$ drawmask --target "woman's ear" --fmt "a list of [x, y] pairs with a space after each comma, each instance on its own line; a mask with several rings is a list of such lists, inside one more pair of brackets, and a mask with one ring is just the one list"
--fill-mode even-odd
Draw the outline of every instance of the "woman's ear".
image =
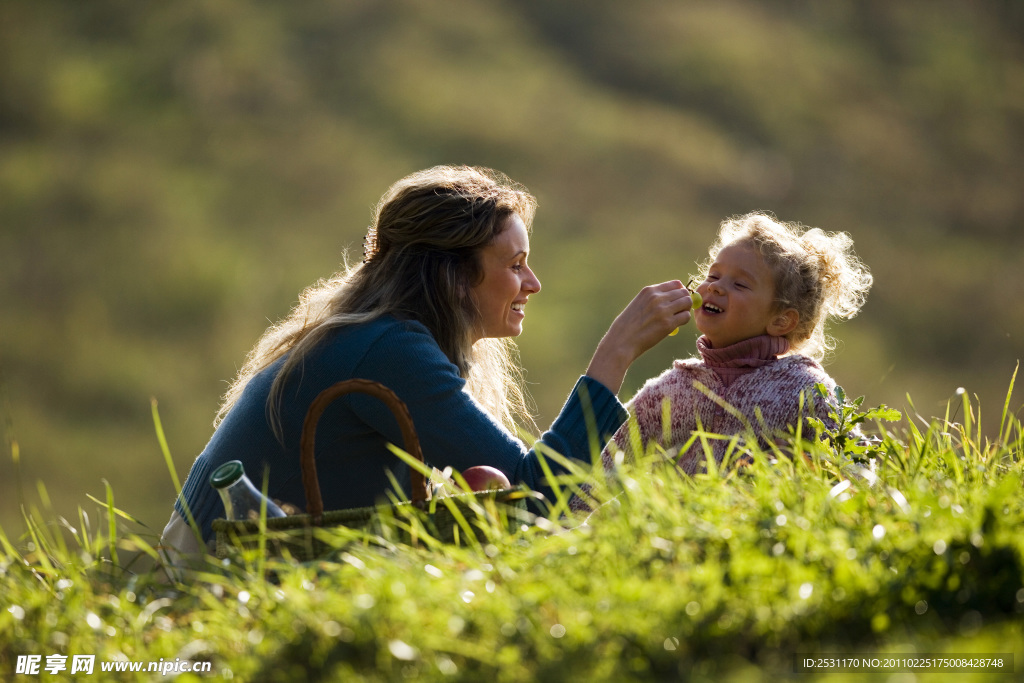
[[799, 313], [794, 308], [788, 308], [773, 316], [767, 327], [768, 334], [774, 336], [785, 336], [792, 332], [797, 326], [800, 320]]

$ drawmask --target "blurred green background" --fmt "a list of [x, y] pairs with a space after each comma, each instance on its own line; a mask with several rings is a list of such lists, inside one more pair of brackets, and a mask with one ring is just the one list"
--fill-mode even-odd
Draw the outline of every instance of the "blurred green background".
[[[0, 525], [20, 528], [20, 504], [39, 500], [35, 482], [43, 480], [58, 510], [70, 516], [109, 480], [118, 504], [158, 531], [175, 496], [153, 429], [149, 399], [156, 398], [181, 478], [209, 437], [218, 400], [263, 328], [286, 313], [301, 289], [336, 269], [346, 248], [358, 256], [373, 204], [393, 180], [440, 162], [500, 168], [540, 198], [530, 258], [545, 288], [532, 302], [520, 348], [542, 427], [552, 419], [610, 321], [643, 285], [694, 274], [723, 217], [757, 209], [828, 230], [848, 231], [877, 280], [861, 316], [832, 328], [841, 343], [827, 369], [852, 394], [909, 411], [907, 393], [922, 416], [940, 415], [959, 386], [981, 398], [985, 428], [994, 432], [1012, 372], [1024, 349], [1021, 222], [1024, 217], [1024, 5], [1013, 0], [680, 2], [322, 1], [293, 3], [229, 0], [157, 2], [8, 0], [0, 6], [0, 410], [5, 449], [0, 460]], [[695, 346], [692, 326], [645, 355], [628, 375], [623, 398]]]

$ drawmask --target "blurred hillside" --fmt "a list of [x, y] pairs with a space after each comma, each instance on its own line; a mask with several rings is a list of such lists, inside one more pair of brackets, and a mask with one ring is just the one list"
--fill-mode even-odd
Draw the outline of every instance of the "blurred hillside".
[[[186, 0], [173, 3], [8, 1], [0, 5], [0, 405], [6, 448], [0, 460], [0, 525], [18, 526], [20, 501], [38, 499], [34, 482], [42, 478], [59, 510], [70, 516], [109, 480], [120, 506], [159, 530], [175, 495], [153, 432], [149, 398], [156, 397], [181, 478], [208, 438], [219, 397], [267, 322], [284, 315], [302, 288], [337, 268], [346, 247], [358, 254], [373, 204], [390, 183], [408, 172], [443, 162], [492, 166], [528, 186], [540, 199], [530, 258], [545, 290], [533, 300], [520, 348], [542, 424], [550, 422], [608, 323], [642, 285], [692, 275], [725, 216], [760, 209], [829, 230], [847, 230], [877, 279], [862, 315], [833, 329], [841, 344], [828, 369], [850, 393], [906, 410], [907, 393], [923, 416], [939, 415], [958, 386], [980, 396], [989, 430], [997, 419], [1015, 363], [1024, 353], [1021, 252], [1024, 244], [1024, 5], [1003, 0], [964, 2], [634, 2], [366, 1], [288, 3]], [[662, 343], [633, 367], [622, 396], [694, 349], [692, 328]], [[14, 440], [21, 446], [20, 471], [8, 456]]]

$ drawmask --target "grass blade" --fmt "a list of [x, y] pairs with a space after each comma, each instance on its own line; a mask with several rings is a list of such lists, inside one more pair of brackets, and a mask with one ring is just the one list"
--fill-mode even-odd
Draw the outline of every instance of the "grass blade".
[[158, 441], [167, 467], [173, 483], [177, 499], [181, 501], [185, 514], [186, 520], [193, 531], [199, 546], [204, 547], [201, 530], [196, 522], [187, 502], [182, 495], [182, 487], [174, 466], [173, 460], [158, 411], [158, 403], [155, 397], [151, 399], [151, 412]]
[[116, 543], [117, 536], [116, 521], [116, 516], [114, 502], [114, 498], [112, 488], [107, 480], [102, 479], [106, 492], [108, 520], [108, 545], [111, 561], [116, 567], [120, 564], [117, 552]]

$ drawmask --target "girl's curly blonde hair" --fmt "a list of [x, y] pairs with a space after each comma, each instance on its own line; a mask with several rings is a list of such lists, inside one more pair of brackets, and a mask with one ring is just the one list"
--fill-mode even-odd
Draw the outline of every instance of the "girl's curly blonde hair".
[[853, 251], [853, 239], [845, 232], [829, 233], [817, 228], [809, 228], [798, 223], [782, 222], [765, 212], [753, 212], [722, 221], [717, 241], [709, 249], [709, 259], [701, 268], [705, 275], [721, 250], [731, 244], [746, 244], [758, 251], [775, 276], [775, 312], [793, 308], [799, 313], [799, 324], [787, 337], [791, 345], [791, 350], [820, 361], [835, 347], [835, 341], [826, 332], [826, 324], [830, 318], [852, 318], [860, 311], [873, 281], [871, 273]]

